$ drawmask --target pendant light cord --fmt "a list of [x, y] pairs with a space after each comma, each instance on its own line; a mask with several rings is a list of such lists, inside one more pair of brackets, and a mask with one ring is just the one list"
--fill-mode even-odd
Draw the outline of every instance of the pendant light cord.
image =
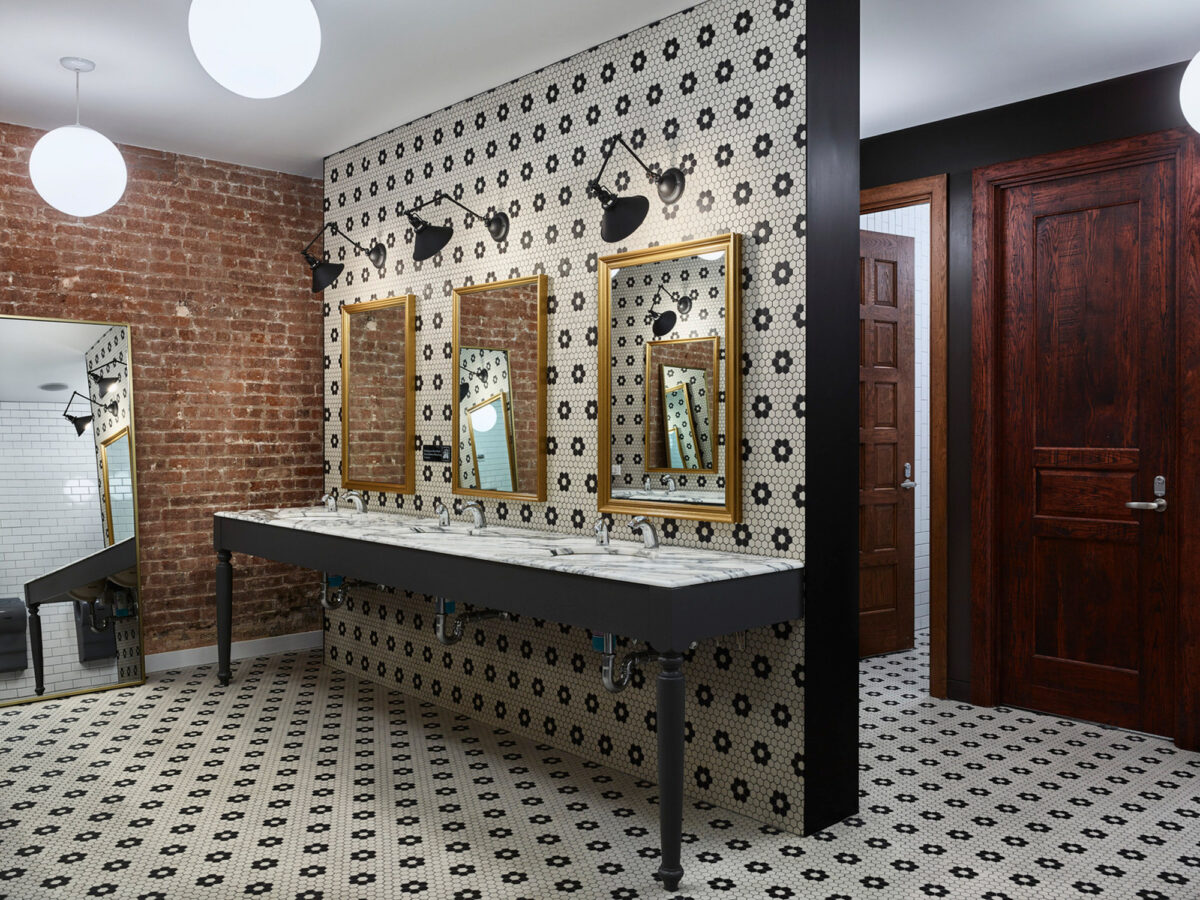
[[77, 68], [75, 72], [76, 78], [76, 120], [75, 124], [76, 126], [80, 125], [80, 72]]

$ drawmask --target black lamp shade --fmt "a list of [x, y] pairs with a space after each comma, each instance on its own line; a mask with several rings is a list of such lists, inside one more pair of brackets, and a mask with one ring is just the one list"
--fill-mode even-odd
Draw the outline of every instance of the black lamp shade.
[[120, 383], [120, 378], [111, 376], [93, 376], [97, 385], [100, 396], [105, 396]]
[[675, 313], [669, 310], [662, 313], [652, 313], [653, 321], [652, 330], [654, 335], [658, 337], [662, 337], [670, 333], [674, 328], [676, 323], [677, 317]]
[[383, 244], [376, 242], [367, 253], [368, 260], [378, 269], [382, 269], [386, 263], [387, 253], [386, 248]]
[[335, 281], [344, 269], [344, 264], [321, 261], [305, 251], [304, 256], [312, 271], [312, 293], [319, 293]]
[[460, 382], [459, 395], [459, 401], [461, 402], [467, 399], [470, 392], [470, 386], [468, 382]]
[[657, 182], [657, 191], [662, 202], [669, 205], [677, 202], [683, 196], [685, 185], [685, 175], [679, 168], [672, 167], [662, 173]]
[[498, 242], [505, 240], [509, 231], [509, 217], [504, 212], [497, 212], [490, 218], [485, 220], [485, 224], [493, 239]]
[[418, 219], [414, 224], [415, 233], [413, 257], [415, 261], [422, 261], [433, 256], [446, 246], [453, 235], [453, 228], [444, 226], [434, 226]]
[[625, 239], [640, 227], [648, 212], [649, 200], [641, 194], [629, 197], [621, 197], [614, 199], [605, 205], [601, 223], [601, 237], [605, 242], [614, 243]]
[[78, 436], [82, 436], [92, 423], [93, 418], [91, 415], [77, 416], [68, 415], [64, 414], [64, 417], [74, 426]]

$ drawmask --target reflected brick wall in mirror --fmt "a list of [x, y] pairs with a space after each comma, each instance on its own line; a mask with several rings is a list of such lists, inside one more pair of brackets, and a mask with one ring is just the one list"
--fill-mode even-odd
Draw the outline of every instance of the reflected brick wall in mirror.
[[406, 390], [405, 339], [405, 310], [403, 305], [353, 315], [351, 319], [351, 381], [350, 398], [353, 405], [349, 431], [351, 478], [356, 481], [403, 484], [405, 479], [405, 452], [411, 452], [411, 444], [404, 432], [406, 403], [411, 402]]
[[[346, 263], [346, 271], [326, 292], [326, 488], [340, 485], [338, 303], [416, 293], [416, 437], [419, 445], [454, 441], [451, 295], [454, 286], [548, 274], [547, 501], [483, 500], [490, 523], [591, 535], [599, 477], [608, 478], [607, 447], [597, 437], [599, 379], [610, 374], [598, 360], [598, 257], [628, 250], [735, 232], [743, 234], [742, 396], [743, 522], [728, 524], [666, 519], [659, 524], [664, 543], [801, 558], [805, 527], [804, 490], [805, 8], [798, 0], [712, 0], [327, 157], [325, 216], [366, 246], [376, 236], [390, 247], [387, 269], [381, 274], [346, 242], [330, 238], [331, 259]], [[358, 588], [344, 609], [326, 614], [326, 657], [329, 664], [644, 777], [654, 777], [654, 678], [641, 676], [619, 697], [605, 693], [587, 631], [545, 621], [490, 622], [451, 648], [437, 644], [430, 600], [399, 587], [395, 593]], [[686, 774], [692, 795], [792, 830], [801, 827], [804, 792], [804, 662], [801, 621], [749, 633], [743, 650], [734, 637], [701, 643], [684, 669], [688, 683]], [[619, 151], [605, 177], [618, 192], [651, 196], [648, 219], [625, 243], [607, 244], [600, 239], [600, 203], [586, 197], [586, 184], [599, 167], [603, 142], [619, 130], [645, 160], [684, 168], [688, 188], [677, 205], [662, 206], [639, 167]], [[419, 264], [412, 261], [412, 230], [398, 210], [439, 190], [458, 195], [474, 209], [501, 208], [512, 218], [508, 240], [496, 245], [481, 224], [444, 205], [427, 209], [433, 225], [452, 224], [456, 233], [441, 253]], [[370, 508], [431, 515], [435, 497], [451, 504], [451, 466], [418, 462], [414, 496], [371, 493]], [[632, 539], [627, 520], [617, 517], [613, 538]]]

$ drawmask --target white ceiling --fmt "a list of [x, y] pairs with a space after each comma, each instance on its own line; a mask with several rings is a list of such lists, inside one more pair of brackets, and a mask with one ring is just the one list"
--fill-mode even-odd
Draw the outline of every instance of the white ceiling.
[[[65, 407], [73, 389], [87, 396], [87, 383], [84, 353], [109, 329], [107, 325], [0, 318], [0, 402], [56, 402]], [[77, 398], [72, 407], [72, 414], [87, 415], [89, 403]], [[40, 385], [57, 382], [67, 384], [67, 389], [51, 392], [41, 390]]]
[[1087, 84], [1192, 58], [1200, 49], [1200, 3], [1195, 0], [861, 0], [861, 136], [866, 137]]
[[82, 76], [82, 121], [118, 142], [312, 176], [322, 175], [322, 157], [695, 4], [681, 0], [313, 0], [322, 24], [322, 53], [313, 74], [297, 91], [273, 100], [250, 100], [230, 93], [207, 76], [191, 50], [187, 27], [188, 0], [0, 0], [0, 120], [47, 129], [74, 121], [74, 76], [59, 66], [59, 57], [76, 54], [96, 61], [96, 71]]
[[[206, 76], [192, 53], [187, 35], [188, 0], [0, 0], [0, 120], [47, 129], [73, 120], [73, 77], [58, 66], [60, 55], [83, 55], [97, 61], [97, 71], [83, 76], [83, 120], [116, 141], [294, 173], [320, 175], [324, 156], [687, 7], [690, 0], [314, 0], [323, 26], [322, 56], [311, 78], [295, 92], [275, 100], [253, 101], [230, 94]], [[1195, 0], [862, 0], [862, 135], [868, 136], [1190, 58], [1200, 47], [1200, 3]]]

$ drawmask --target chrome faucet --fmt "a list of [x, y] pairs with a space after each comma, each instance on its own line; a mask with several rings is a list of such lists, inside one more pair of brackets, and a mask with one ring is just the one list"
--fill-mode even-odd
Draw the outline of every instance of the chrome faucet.
[[602, 546], [608, 546], [610, 542], [608, 525], [606, 520], [602, 517], [597, 522], [594, 527], [594, 531], [596, 536], [596, 544]]
[[322, 496], [321, 501], [324, 505], [326, 510], [331, 512], [335, 512], [338, 510], [337, 499], [332, 492], [327, 492]]
[[642, 481], [644, 490], [648, 491], [652, 490], [652, 482], [651, 478], [649, 474], [644, 474]]
[[640, 532], [646, 549], [651, 549], [658, 547], [659, 543], [657, 534], [653, 524], [649, 522], [645, 516], [637, 516], [631, 522], [631, 529], [636, 532]]
[[463, 511], [470, 511], [473, 518], [473, 527], [478, 528], [486, 528], [486, 520], [484, 508], [479, 501], [471, 501], [463, 505]]
[[668, 494], [676, 490], [677, 486], [675, 479], [670, 475], [660, 476], [660, 483], [666, 486]]
[[357, 513], [366, 513], [365, 501], [361, 493], [356, 490], [350, 490], [345, 493], [344, 497], [352, 502]]
[[448, 526], [450, 521], [449, 511], [442, 501], [438, 498], [434, 502], [433, 508], [438, 517], [438, 522], [439, 526]]

